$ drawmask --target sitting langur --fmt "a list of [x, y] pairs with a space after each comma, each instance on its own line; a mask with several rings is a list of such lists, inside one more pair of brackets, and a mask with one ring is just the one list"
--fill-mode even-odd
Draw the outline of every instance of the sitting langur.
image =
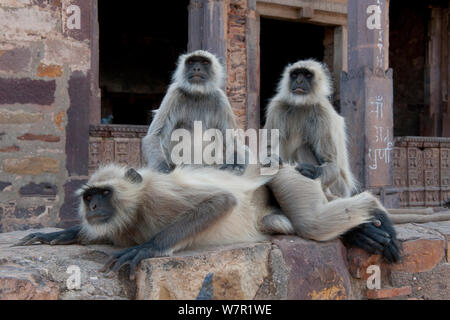
[[[53, 244], [51, 245], [95, 242], [106, 240], [116, 245], [128, 248], [112, 255], [103, 268], [104, 272], [115, 272], [124, 265], [130, 264], [130, 277], [134, 278], [136, 266], [142, 259], [170, 255], [175, 251], [221, 245], [266, 240], [271, 233], [296, 234], [302, 237], [320, 241], [333, 239], [353, 228], [361, 228], [353, 239], [352, 244], [383, 255], [388, 261], [393, 262], [399, 260], [399, 251], [395, 232], [381, 204], [370, 193], [362, 193], [356, 196], [328, 202], [319, 181], [304, 177], [292, 167], [282, 167], [275, 176], [261, 176], [249, 168], [241, 177], [229, 171], [205, 167], [198, 168], [178, 167], [167, 175], [146, 167], [138, 171], [115, 165], [108, 165], [95, 172], [86, 185], [78, 191], [80, 198], [79, 212], [83, 224], [59, 232], [31, 234], [22, 239], [18, 245], [30, 245], [36, 243]], [[285, 215], [269, 205], [269, 186], [279, 202]]]
[[287, 66], [278, 87], [277, 93], [268, 104], [265, 129], [279, 129], [280, 139], [279, 145], [281, 158], [285, 161], [297, 164], [299, 172], [312, 179], [320, 178], [324, 189], [339, 197], [348, 197], [355, 189], [355, 181], [350, 169], [349, 164], [346, 141], [345, 123], [343, 118], [335, 111], [328, 98], [332, 90], [328, 71], [325, 65], [313, 60], [303, 60]]
[[[221, 88], [224, 78], [223, 67], [214, 55], [206, 51], [199, 50], [179, 57], [177, 69], [174, 74], [172, 82], [150, 126], [147, 134], [142, 141], [142, 149], [147, 161], [148, 166], [162, 172], [171, 172], [178, 163], [173, 163], [172, 152], [178, 141], [172, 141], [172, 134], [177, 128], [192, 135], [191, 147], [194, 145], [194, 121], [201, 122], [203, 132], [209, 129], [217, 130], [222, 134], [224, 143], [226, 140], [226, 129], [237, 129], [235, 117], [226, 95]], [[227, 158], [225, 150], [220, 150], [222, 158], [222, 164], [226, 163], [223, 168], [234, 169], [242, 171], [244, 166], [237, 164], [237, 152]], [[183, 162], [183, 164], [194, 164], [194, 155], [192, 151], [187, 157], [190, 163]], [[206, 143], [200, 148], [204, 150]], [[205, 163], [215, 165], [218, 163]], [[183, 153], [189, 151], [183, 149]], [[206, 164], [202, 162], [197, 164]]]

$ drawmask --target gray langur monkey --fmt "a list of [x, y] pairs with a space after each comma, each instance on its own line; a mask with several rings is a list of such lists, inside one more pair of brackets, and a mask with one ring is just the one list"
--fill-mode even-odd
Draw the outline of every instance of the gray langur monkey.
[[[206, 167], [177, 167], [168, 175], [149, 168], [137, 170], [111, 164], [97, 170], [91, 177], [86, 185], [77, 192], [80, 197], [79, 212], [82, 224], [62, 231], [50, 233], [33, 233], [22, 239], [17, 245], [31, 245], [35, 243], [58, 245], [104, 241], [128, 248], [113, 254], [103, 267], [104, 272], [115, 272], [125, 265], [130, 264], [130, 278], [134, 279], [136, 266], [143, 259], [170, 255], [174, 252], [185, 249], [195, 249], [244, 242], [266, 241], [271, 233], [292, 234], [319, 241], [325, 241], [336, 238], [351, 229], [357, 229], [353, 237], [349, 237], [350, 244], [358, 246], [370, 252], [382, 254], [387, 261], [394, 262], [399, 259], [399, 250], [395, 232], [384, 209], [375, 197], [368, 193], [362, 193], [354, 197], [327, 201], [320, 182], [303, 176], [290, 166], [284, 166], [273, 176], [261, 176], [250, 166], [243, 175], [238, 176], [229, 171]], [[270, 206], [270, 188], [283, 210]]]
[[279, 129], [280, 137], [279, 145], [280, 155], [283, 161], [297, 164], [299, 172], [312, 179], [319, 178], [330, 199], [334, 196], [343, 197], [349, 197], [356, 189], [356, 181], [350, 169], [347, 148], [347, 138], [344, 119], [334, 109], [329, 100], [332, 90], [329, 72], [326, 66], [312, 59], [299, 61], [286, 67], [279, 83], [277, 92], [268, 105], [265, 129]]
[[[219, 130], [222, 134], [225, 143], [226, 129], [238, 129], [234, 114], [225, 93], [221, 88], [224, 80], [224, 72], [223, 67], [216, 57], [207, 51], [199, 50], [180, 56], [171, 84], [150, 126], [147, 134], [142, 141], [142, 150], [148, 166], [162, 172], [170, 172], [176, 165], [171, 156], [176, 142], [170, 140], [175, 129], [184, 129], [192, 134], [194, 129], [194, 121], [201, 121], [203, 130], [212, 129]], [[223, 169], [234, 169], [241, 173], [245, 167], [245, 160], [237, 160], [238, 154], [244, 156], [246, 151], [239, 151], [237, 148], [233, 155], [227, 154], [223, 149]], [[190, 156], [191, 163], [182, 163], [186, 165], [194, 163]], [[217, 166], [222, 163], [212, 163]], [[194, 145], [192, 135], [192, 145]]]

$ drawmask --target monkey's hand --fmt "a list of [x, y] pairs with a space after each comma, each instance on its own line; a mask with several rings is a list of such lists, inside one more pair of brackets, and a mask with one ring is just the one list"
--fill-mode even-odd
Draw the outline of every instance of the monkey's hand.
[[396, 236], [396, 232], [392, 222], [386, 214], [386, 213], [379, 209], [374, 209], [372, 212], [372, 218], [370, 222], [361, 225], [349, 231], [343, 235], [343, 239], [348, 245], [359, 247], [371, 254], [381, 254], [387, 262], [392, 263], [398, 262], [400, 260], [401, 246]]
[[261, 165], [264, 167], [270, 167], [274, 165], [277, 166], [282, 166], [284, 163], [283, 159], [279, 156], [275, 154], [271, 155], [270, 155], [265, 158], [261, 160]]
[[163, 173], [167, 173], [167, 174], [171, 172], [171, 169], [169, 165], [164, 161], [165, 162], [162, 162], [158, 165], [157, 170], [159, 172]]
[[323, 173], [323, 169], [322, 167], [307, 163], [304, 163], [297, 165], [296, 170], [298, 171], [304, 176], [314, 180], [315, 179], [319, 178]]
[[65, 245], [79, 243], [79, 234], [81, 229], [80, 225], [57, 232], [47, 233], [33, 233], [28, 235], [20, 240], [13, 246], [25, 246], [32, 245], [35, 243], [55, 245]]
[[130, 265], [130, 280], [134, 280], [137, 266], [141, 260], [149, 258], [165, 256], [165, 254], [155, 245], [154, 241], [151, 240], [140, 245], [133, 247], [114, 253], [100, 270], [102, 272], [106, 273], [106, 276], [110, 276], [117, 271], [126, 265]]
[[226, 170], [230, 171], [234, 173], [241, 174], [245, 171], [245, 165], [239, 164], [224, 164], [218, 169], [222, 170]]

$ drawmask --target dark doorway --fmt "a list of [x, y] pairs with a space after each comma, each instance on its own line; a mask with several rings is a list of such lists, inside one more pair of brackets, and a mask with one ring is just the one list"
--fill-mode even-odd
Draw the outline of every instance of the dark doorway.
[[100, 68], [100, 85], [102, 96], [102, 108], [101, 113], [102, 123], [145, 125], [151, 123], [152, 111], [158, 108], [170, 81], [171, 75], [176, 65], [177, 57], [187, 49], [188, 37], [188, 8], [189, 0], [141, 1], [135, 1], [131, 5], [125, 2], [99, 0]]
[[277, 84], [286, 65], [302, 59], [313, 58], [319, 61], [323, 61], [325, 46], [324, 48], [325, 27], [309, 24], [262, 18], [261, 17], [260, 28], [260, 69], [261, 74], [260, 95], [261, 117], [261, 126], [265, 121], [265, 113], [266, 107], [270, 99], [275, 93]]
[[426, 2], [409, 2], [407, 6], [401, 1], [391, 1], [389, 11], [389, 63], [393, 71], [394, 99], [394, 136], [420, 136], [421, 132], [422, 120], [427, 110], [425, 103], [425, 74], [427, 31], [427, 27], [429, 14], [429, 10]]

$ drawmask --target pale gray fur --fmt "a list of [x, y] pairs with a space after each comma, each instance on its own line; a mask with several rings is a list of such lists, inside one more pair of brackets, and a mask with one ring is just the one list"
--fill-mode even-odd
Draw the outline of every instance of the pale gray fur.
[[[166, 168], [172, 169], [175, 165], [171, 159], [171, 153], [173, 146], [178, 142], [171, 142], [171, 135], [174, 130], [184, 128], [192, 133], [195, 121], [201, 121], [203, 130], [212, 129], [217, 129], [221, 131], [225, 140], [225, 129], [237, 129], [235, 117], [230, 104], [224, 92], [221, 88], [224, 76], [223, 68], [216, 57], [208, 52], [199, 50], [180, 56], [177, 68], [174, 74], [173, 80], [150, 126], [147, 134], [142, 140], [142, 149], [149, 167], [159, 170]], [[185, 78], [185, 60], [193, 56], [200, 56], [208, 58], [211, 62], [210, 80], [204, 85], [192, 84]], [[224, 153], [224, 161], [228, 160]]]
[[292, 166], [283, 166], [269, 183], [269, 186], [283, 211], [283, 212], [289, 219], [290, 223], [285, 222], [277, 216], [270, 219], [276, 219], [275, 225], [277, 229], [290, 231], [294, 229], [296, 234], [302, 237], [318, 241], [327, 241], [340, 236], [363, 223], [370, 221], [371, 217], [371, 212], [375, 209], [380, 209], [386, 212], [386, 210], [374, 196], [367, 192], [352, 197], [342, 198], [338, 198], [332, 201], [328, 201], [327, 197], [323, 191], [320, 181], [310, 179], [300, 174]]
[[[277, 94], [271, 99], [267, 111], [265, 129], [280, 129], [280, 155], [283, 160], [292, 164], [308, 163], [322, 166], [323, 173], [320, 178], [324, 189], [330, 196], [349, 197], [356, 189], [356, 182], [350, 169], [347, 148], [347, 138], [344, 119], [334, 109], [329, 100], [332, 89], [328, 70], [325, 65], [313, 60], [302, 60], [286, 67], [279, 85]], [[314, 74], [312, 89], [310, 93], [306, 95], [293, 94], [290, 90], [290, 72], [298, 68], [305, 68]]]
[[[190, 220], [189, 225], [171, 227], [175, 234], [163, 233], [170, 239], [162, 239], [171, 245], [160, 254], [170, 254], [176, 250], [264, 240], [271, 233], [291, 234], [296, 233], [303, 237], [321, 241], [330, 240], [363, 223], [369, 221], [371, 210], [382, 207], [375, 197], [366, 192], [350, 198], [343, 198], [328, 202], [319, 182], [302, 176], [292, 166], [283, 166], [275, 176], [260, 176], [248, 171], [241, 177], [226, 171], [206, 167], [200, 168], [178, 167], [169, 174], [163, 174], [146, 167], [138, 171], [142, 177], [142, 183], [131, 182], [125, 178], [126, 168], [110, 164], [94, 173], [88, 183], [89, 187], [104, 188], [112, 188], [115, 213], [111, 221], [101, 226], [88, 224], [84, 218], [86, 210], [84, 202], [80, 200], [80, 213], [83, 223], [82, 234], [88, 239], [108, 239], [117, 245], [126, 246], [144, 243], [162, 231], [184, 219]], [[267, 184], [280, 205], [281, 210], [271, 206]], [[197, 211], [202, 214], [195, 219], [189, 218]]]
[[[167, 175], [147, 167], [129, 174], [130, 170], [122, 166], [111, 164], [94, 171], [86, 186], [77, 191], [81, 197], [87, 189], [95, 188], [111, 190], [110, 200], [113, 208], [110, 219], [100, 224], [90, 224], [86, 216], [89, 211], [84, 199], [80, 197], [79, 212], [82, 223], [76, 230], [67, 229], [54, 235], [38, 233], [30, 235], [21, 240], [20, 245], [30, 245], [37, 242], [56, 244], [87, 243], [102, 241], [109, 241], [116, 245], [127, 247], [151, 242], [152, 257], [170, 255], [175, 251], [267, 240], [272, 233], [293, 234], [319, 241], [331, 240], [351, 229], [370, 220], [372, 210], [377, 209], [385, 210], [373, 195], [365, 193], [352, 197], [342, 198], [329, 202], [322, 189], [320, 181], [307, 178], [300, 174], [292, 166], [284, 166], [272, 177], [255, 174], [258, 170], [247, 170], [244, 175], [238, 176], [227, 171], [204, 167], [200, 168], [179, 167]], [[269, 188], [282, 209], [271, 207]]]

